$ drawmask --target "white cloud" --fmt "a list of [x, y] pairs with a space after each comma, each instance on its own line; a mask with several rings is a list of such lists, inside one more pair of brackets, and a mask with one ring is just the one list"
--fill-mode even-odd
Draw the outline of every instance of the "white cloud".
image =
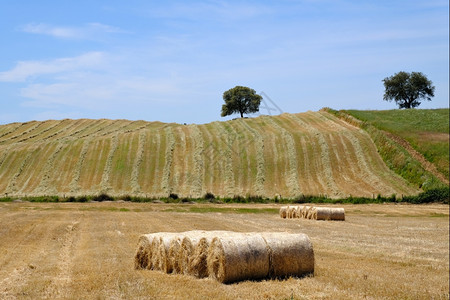
[[52, 36], [56, 38], [73, 39], [96, 39], [101, 35], [105, 33], [128, 33], [128, 32], [117, 27], [112, 26], [99, 23], [89, 23], [79, 27], [61, 26], [55, 26], [47, 24], [42, 23], [34, 24], [36, 23], [32, 23], [24, 25], [20, 28], [23, 32], [35, 34], [39, 34]]
[[30, 77], [64, 72], [77, 70], [85, 68], [92, 68], [102, 64], [105, 58], [105, 54], [101, 52], [90, 52], [76, 57], [66, 58], [62, 58], [46, 61], [24, 61], [18, 62], [14, 68], [8, 71], [0, 72], [0, 82], [20, 82], [25, 81]]

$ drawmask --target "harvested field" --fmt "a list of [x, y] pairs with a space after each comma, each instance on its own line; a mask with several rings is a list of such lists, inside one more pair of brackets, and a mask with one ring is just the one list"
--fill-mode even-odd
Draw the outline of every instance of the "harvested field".
[[[301, 218], [295, 221], [279, 218], [279, 205], [216, 205], [208, 204], [181, 205], [102, 202], [104, 203], [0, 203], [0, 299], [17, 298], [70, 298], [95, 299], [99, 298], [206, 299], [359, 299], [366, 298], [379, 299], [449, 299], [449, 205], [345, 205], [346, 222], [313, 222]], [[173, 274], [169, 275], [158, 271], [135, 270], [134, 258], [139, 235], [154, 232], [180, 232], [189, 230], [225, 230], [243, 232], [280, 231], [307, 234], [313, 243], [316, 264], [314, 277], [279, 280], [245, 281], [233, 284], [222, 284], [210, 278], [198, 279], [192, 276]]]
[[325, 195], [331, 198], [354, 196], [371, 197], [375, 195], [389, 196], [414, 195], [420, 192], [418, 186], [412, 185], [397, 175], [386, 166], [370, 136], [364, 131], [324, 111], [320, 111], [219, 122], [201, 125], [119, 120], [71, 120], [17, 123], [0, 126], [0, 195], [19, 197], [48, 195], [69, 196], [80, 196], [105, 192], [114, 196], [167, 197], [171, 192], [183, 197], [202, 197], [207, 191], [222, 197], [253, 195], [269, 197], [295, 197], [301, 195]]

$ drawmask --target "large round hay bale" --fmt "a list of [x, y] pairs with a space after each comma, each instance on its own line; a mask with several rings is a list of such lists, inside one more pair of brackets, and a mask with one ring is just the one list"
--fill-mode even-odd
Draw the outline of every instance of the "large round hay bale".
[[180, 247], [180, 251], [178, 257], [178, 262], [180, 270], [180, 273], [185, 274], [189, 274], [189, 264], [195, 249], [195, 247], [202, 237], [202, 233], [190, 233], [185, 236], [182, 240]]
[[169, 251], [172, 240], [176, 238], [180, 234], [178, 233], [163, 233], [159, 238], [159, 244], [158, 246], [156, 255], [158, 256], [156, 269], [160, 270], [166, 273], [172, 273], [173, 269], [172, 261], [174, 260], [169, 257]]
[[285, 218], [287, 217], [287, 213], [288, 207], [286, 206], [282, 206], [280, 209], [279, 213], [281, 218]]
[[155, 234], [150, 247], [151, 251], [151, 253], [149, 265], [149, 269], [154, 270], [159, 270], [159, 255], [158, 255], [160, 243], [160, 236], [159, 234]]
[[331, 208], [331, 220], [344, 221], [345, 221], [345, 209], [343, 208]]
[[269, 252], [265, 241], [260, 234], [231, 234], [233, 235], [218, 236], [213, 239], [209, 248], [208, 253], [207, 261], [209, 276], [223, 283], [228, 283], [248, 279], [259, 279], [267, 277], [269, 270]]
[[261, 234], [267, 244], [269, 251], [269, 258], [270, 262], [269, 271], [269, 276], [278, 278], [282, 278], [290, 276], [294, 276], [298, 277], [313, 273], [314, 273], [314, 253], [312, 244], [309, 238], [306, 234], [276, 233], [264, 233]]
[[181, 235], [172, 239], [172, 240], [169, 247], [168, 258], [170, 261], [172, 268], [172, 272], [175, 273], [181, 273], [181, 267], [179, 261], [179, 253], [181, 250], [181, 245], [182, 239], [185, 236]]
[[212, 234], [206, 234], [202, 237], [201, 237], [194, 247], [194, 248], [188, 261], [188, 274], [192, 275], [196, 277], [201, 278], [208, 277], [207, 258], [208, 253], [208, 249], [212, 240], [215, 236]]
[[138, 244], [135, 256], [135, 269], [150, 269], [151, 267], [151, 261], [152, 251], [151, 247], [154, 236], [154, 234], [147, 234], [139, 236]]

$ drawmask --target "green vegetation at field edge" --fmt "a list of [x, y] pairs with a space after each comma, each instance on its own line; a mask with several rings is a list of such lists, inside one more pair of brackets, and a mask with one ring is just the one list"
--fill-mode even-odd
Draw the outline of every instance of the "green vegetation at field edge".
[[[266, 198], [259, 196], [255, 196], [247, 195], [246, 197], [236, 196], [232, 198], [218, 198], [214, 197], [173, 199], [176, 197], [158, 198], [151, 198], [133, 197], [128, 195], [115, 197], [104, 194], [91, 196], [69, 197], [48, 196], [34, 197], [20, 197], [22, 198], [6, 197], [0, 198], [0, 202], [11, 202], [16, 201], [20, 202], [24, 201], [31, 202], [57, 202], [62, 203], [79, 202], [83, 203], [88, 202], [120, 201], [124, 202], [147, 203], [151, 202], [156, 203], [190, 204], [201, 203], [213, 203], [217, 204], [236, 203], [275, 203], [286, 204], [297, 203], [295, 204], [308, 203], [352, 204], [387, 203], [410, 203], [414, 204], [431, 203], [440, 203], [449, 204], [450, 192], [449, 186], [427, 190], [415, 196], [394, 195], [394, 194], [389, 197], [384, 197], [380, 195], [375, 195], [371, 198], [359, 197], [351, 197], [336, 199], [329, 198], [325, 195], [313, 196], [315, 195], [300, 195], [294, 198]], [[272, 213], [272, 209], [251, 209], [241, 208], [237, 209], [225, 208], [206, 208], [211, 212], [215, 211], [220, 212], [231, 210], [238, 213]], [[202, 212], [203, 208], [189, 207], [188, 209], [182, 208], [176, 210], [180, 212]], [[116, 209], [122, 211], [127, 211], [125, 210]]]

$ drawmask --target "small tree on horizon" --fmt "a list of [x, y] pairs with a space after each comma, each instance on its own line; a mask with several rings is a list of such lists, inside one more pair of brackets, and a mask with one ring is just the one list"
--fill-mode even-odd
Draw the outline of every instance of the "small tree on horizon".
[[412, 72], [410, 73], [402, 71], [390, 77], [386, 77], [383, 81], [385, 88], [385, 93], [383, 97], [384, 101], [390, 101], [394, 100], [400, 108], [404, 108], [408, 109], [417, 107], [421, 104], [420, 99], [425, 99], [431, 102], [431, 97], [434, 97], [434, 92], [435, 88], [425, 75], [420, 72]]
[[242, 119], [244, 114], [253, 113], [259, 111], [259, 107], [263, 96], [256, 94], [255, 90], [247, 87], [241, 86], [237, 86], [228, 90], [223, 93], [223, 99], [225, 103], [222, 107], [221, 116], [224, 117], [235, 113], [239, 113]]

